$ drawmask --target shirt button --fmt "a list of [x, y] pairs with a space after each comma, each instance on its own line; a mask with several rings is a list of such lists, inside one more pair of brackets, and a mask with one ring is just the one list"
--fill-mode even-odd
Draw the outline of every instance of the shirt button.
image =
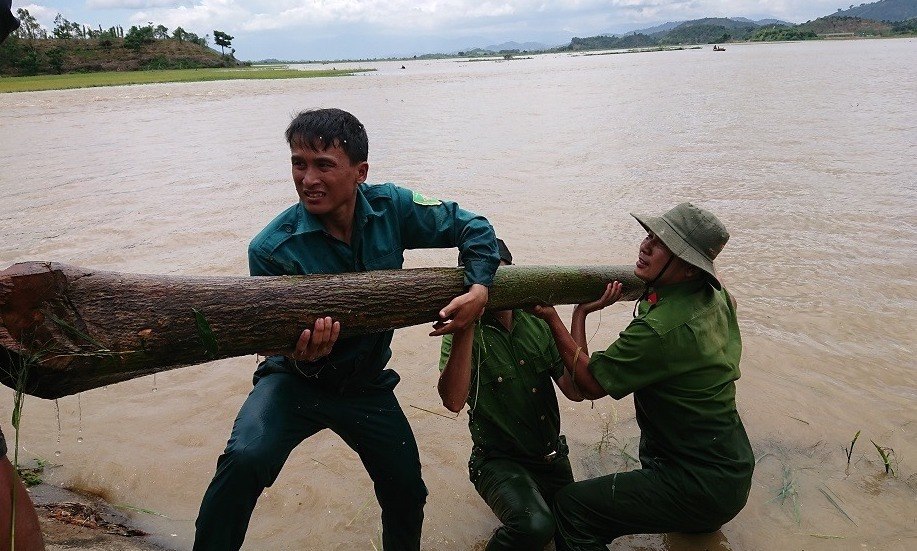
[[533, 393], [537, 393], [537, 388], [533, 388], [532, 391]]
[[525, 361], [523, 360], [519, 360], [519, 365], [525, 365]]
[[540, 418], [541, 420], [545, 420], [545, 416], [543, 415], [541, 415]]
[[503, 380], [502, 376], [498, 376], [497, 381], [498, 382], [502, 382]]

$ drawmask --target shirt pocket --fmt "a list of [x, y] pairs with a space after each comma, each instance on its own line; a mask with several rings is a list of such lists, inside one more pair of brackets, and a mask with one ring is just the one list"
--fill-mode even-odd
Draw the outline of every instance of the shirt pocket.
[[[490, 389], [498, 396], [503, 393], [510, 392], [513, 387], [520, 382], [518, 373], [511, 357], [506, 357], [502, 354], [494, 354], [488, 361], [484, 359], [487, 352], [486, 345], [490, 342], [492, 335], [486, 335], [484, 339], [485, 347], [483, 351], [476, 345], [473, 351], [471, 360], [474, 372], [479, 374], [481, 387]], [[480, 351], [480, 367], [478, 363], [478, 355]]]
[[384, 253], [380, 256], [376, 256], [364, 259], [364, 264], [367, 270], [401, 269], [404, 262], [403, 250], [395, 250], [387, 253]]
[[518, 362], [525, 362], [517, 367], [526, 369], [528, 373], [534, 373], [537, 377], [546, 372], [549, 376], [553, 377], [558, 368], [555, 365], [555, 360], [553, 344], [553, 339], [550, 335], [545, 338], [534, 338], [529, 340], [517, 350]]

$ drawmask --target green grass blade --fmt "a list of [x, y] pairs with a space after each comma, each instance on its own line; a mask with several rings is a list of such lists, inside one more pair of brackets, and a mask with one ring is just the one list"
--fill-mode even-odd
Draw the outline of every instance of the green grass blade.
[[200, 338], [208, 355], [212, 358], [216, 358], [219, 351], [219, 347], [212, 329], [208, 321], [202, 312], [195, 308], [192, 308], [195, 316], [195, 320]]
[[856, 526], [858, 524], [850, 516], [832, 497], [824, 488], [818, 486], [818, 489], [828, 500], [833, 506], [837, 509], [849, 520]]

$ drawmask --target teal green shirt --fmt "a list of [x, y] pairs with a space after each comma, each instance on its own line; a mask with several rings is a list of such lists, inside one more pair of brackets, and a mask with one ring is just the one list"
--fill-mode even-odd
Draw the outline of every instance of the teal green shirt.
[[717, 487], [732, 482], [747, 489], [753, 471], [754, 457], [735, 403], [735, 381], [740, 377], [739, 364], [742, 346], [735, 310], [726, 290], [716, 291], [706, 280], [694, 280], [656, 289], [657, 303], [641, 301], [637, 316], [606, 351], [592, 354], [589, 369], [608, 394], [617, 400], [633, 392], [637, 419], [641, 432], [640, 457], [644, 465], [675, 466], [687, 471], [713, 494], [736, 492], [734, 488]]
[[[567, 449], [560, 432], [560, 417], [553, 380], [560, 377], [565, 370], [550, 330], [544, 321], [521, 310], [514, 310], [512, 329], [508, 332], [503, 325], [490, 315], [485, 315], [475, 329], [472, 356], [472, 376], [468, 402], [469, 408], [469, 427], [473, 443], [472, 463], [480, 459], [505, 458], [542, 462], [551, 451], [566, 456]], [[452, 335], [447, 335], [442, 339], [440, 369], [444, 369], [451, 353]]]
[[[330, 236], [318, 219], [298, 203], [283, 211], [251, 241], [248, 252], [250, 272], [252, 276], [326, 274], [402, 268], [405, 249], [448, 247], [459, 247], [464, 263], [466, 285], [479, 284], [490, 286], [499, 261], [495, 234], [489, 222], [483, 217], [462, 209], [455, 202], [431, 200], [404, 188], [389, 184], [370, 185], [365, 183], [358, 186], [353, 232], [350, 245]], [[271, 356], [260, 366], [257, 375], [277, 371], [300, 373], [314, 379], [317, 384], [343, 392], [359, 390], [368, 386], [394, 386], [398, 375], [383, 370], [391, 356], [392, 330], [372, 334], [338, 339], [329, 356], [314, 362], [294, 362], [282, 356]]]

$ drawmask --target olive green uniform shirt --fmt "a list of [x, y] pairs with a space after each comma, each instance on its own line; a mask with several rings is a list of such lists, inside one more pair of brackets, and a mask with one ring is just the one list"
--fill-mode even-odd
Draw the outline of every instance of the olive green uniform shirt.
[[592, 354], [589, 369], [608, 394], [617, 400], [633, 392], [637, 420], [641, 430], [640, 457], [644, 467], [668, 469], [692, 479], [699, 490], [724, 502], [746, 499], [754, 464], [753, 453], [735, 404], [735, 382], [740, 376], [741, 339], [734, 306], [726, 290], [717, 291], [705, 280], [695, 280], [658, 288], [656, 302], [641, 301], [637, 316], [606, 351]]
[[[490, 315], [486, 315], [476, 327], [472, 353], [472, 376], [468, 400], [469, 410], [469, 427], [474, 445], [470, 463], [493, 458], [508, 458], [523, 462], [542, 462], [553, 452], [560, 456], [566, 456], [567, 447], [560, 433], [560, 416], [553, 380], [563, 375], [564, 367], [549, 328], [544, 321], [521, 310], [514, 310], [512, 328], [509, 332], [502, 324]], [[444, 369], [451, 353], [452, 335], [447, 335], [442, 339], [440, 369]]]

